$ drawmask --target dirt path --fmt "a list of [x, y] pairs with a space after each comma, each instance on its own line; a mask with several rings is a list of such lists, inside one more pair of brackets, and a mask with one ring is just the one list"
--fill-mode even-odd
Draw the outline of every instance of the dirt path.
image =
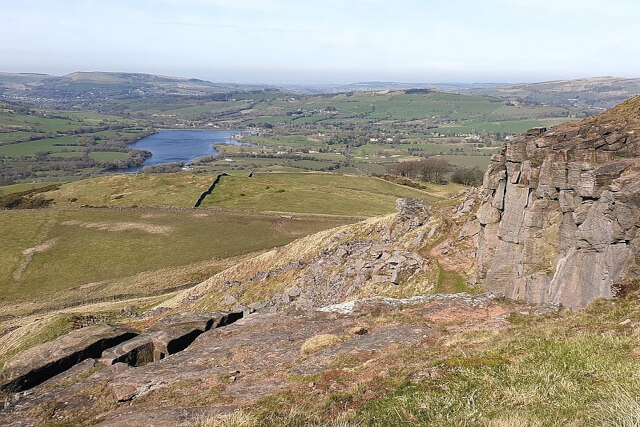
[[53, 227], [57, 221], [57, 215], [54, 215], [46, 221], [42, 222], [34, 240], [38, 243], [34, 246], [23, 251], [23, 256], [17, 264], [12, 276], [15, 281], [20, 281], [25, 270], [27, 269], [35, 254], [47, 251], [55, 245], [57, 239], [48, 239], [49, 235]]

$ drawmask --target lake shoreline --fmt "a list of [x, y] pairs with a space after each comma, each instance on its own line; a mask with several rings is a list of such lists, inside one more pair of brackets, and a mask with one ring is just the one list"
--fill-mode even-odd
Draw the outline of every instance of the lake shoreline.
[[222, 130], [200, 129], [158, 129], [152, 134], [148, 135], [133, 143], [129, 144], [129, 149], [150, 152], [151, 156], [147, 157], [142, 164], [122, 171], [126, 173], [138, 173], [145, 167], [171, 163], [182, 163], [188, 165], [201, 158], [219, 155], [218, 145], [252, 145], [232, 138], [237, 135], [249, 134], [256, 135], [256, 131], [236, 129]]

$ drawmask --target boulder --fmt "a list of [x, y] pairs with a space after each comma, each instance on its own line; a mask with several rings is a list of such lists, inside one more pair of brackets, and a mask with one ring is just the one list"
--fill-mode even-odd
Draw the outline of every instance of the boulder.
[[481, 225], [491, 224], [498, 223], [501, 218], [501, 211], [493, 206], [491, 203], [485, 203], [481, 205], [476, 214], [476, 218]]
[[154, 352], [155, 352], [154, 337], [151, 335], [139, 336], [104, 351], [98, 361], [106, 365], [112, 365], [116, 363], [125, 363], [131, 366], [141, 366], [155, 361]]
[[426, 200], [418, 199], [404, 199], [402, 198], [397, 200], [396, 204], [397, 206], [397, 212], [396, 217], [403, 222], [408, 222], [413, 226], [419, 226], [425, 223], [429, 218], [431, 214], [428, 202]]

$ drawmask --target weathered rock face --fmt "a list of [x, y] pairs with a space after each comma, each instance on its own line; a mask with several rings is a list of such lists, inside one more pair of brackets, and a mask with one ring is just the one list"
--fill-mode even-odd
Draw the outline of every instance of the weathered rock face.
[[640, 237], [637, 232], [640, 213], [640, 162], [637, 157], [640, 152], [640, 97], [636, 97], [607, 112], [576, 124], [564, 124], [547, 131], [530, 132], [509, 142], [502, 154], [493, 157], [483, 182], [483, 202], [476, 215], [482, 227], [477, 248], [477, 280], [485, 284], [490, 291], [501, 293], [508, 297], [536, 303], [559, 303], [571, 307], [582, 307], [595, 298], [611, 296], [611, 286], [638, 274], [637, 264], [640, 254]]
[[143, 366], [163, 359], [170, 355], [183, 351], [200, 335], [210, 330], [229, 325], [243, 317], [243, 312], [219, 313], [181, 313], [160, 318], [148, 329], [141, 331], [105, 324], [95, 325], [77, 329], [52, 341], [31, 348], [15, 356], [5, 363], [0, 390], [4, 392], [17, 392], [27, 390], [81, 365], [83, 361], [97, 359], [105, 365], [123, 363], [133, 366]]

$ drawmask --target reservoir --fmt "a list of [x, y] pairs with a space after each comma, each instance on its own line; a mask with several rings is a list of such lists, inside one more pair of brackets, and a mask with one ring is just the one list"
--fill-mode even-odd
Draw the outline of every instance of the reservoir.
[[155, 133], [128, 146], [132, 149], [145, 150], [151, 152], [152, 156], [145, 160], [142, 166], [131, 168], [125, 172], [137, 172], [145, 166], [174, 162], [183, 162], [187, 164], [199, 157], [219, 154], [213, 145], [219, 144], [242, 145], [254, 145], [235, 141], [232, 136], [240, 134], [257, 134], [253, 131], [231, 130], [159, 130]]

